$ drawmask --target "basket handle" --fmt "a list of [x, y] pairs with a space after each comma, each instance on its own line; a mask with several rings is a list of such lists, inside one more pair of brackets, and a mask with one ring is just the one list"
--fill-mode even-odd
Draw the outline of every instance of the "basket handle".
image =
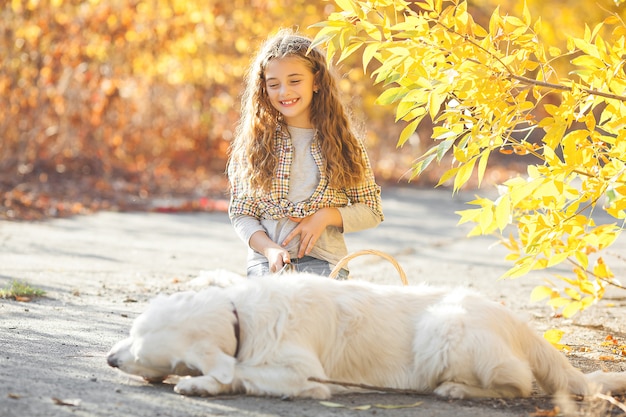
[[354, 252], [343, 257], [336, 265], [331, 272], [329, 276], [330, 278], [335, 279], [342, 268], [347, 265], [348, 262], [358, 256], [365, 255], [376, 255], [381, 257], [389, 261], [395, 267], [399, 274], [403, 284], [405, 286], [409, 285], [406, 275], [404, 271], [395, 258], [390, 255], [380, 251], [371, 249], [365, 249]]

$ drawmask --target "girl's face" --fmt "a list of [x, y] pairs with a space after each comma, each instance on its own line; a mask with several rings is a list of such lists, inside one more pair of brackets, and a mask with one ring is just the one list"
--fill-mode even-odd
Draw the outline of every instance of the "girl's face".
[[306, 64], [299, 57], [286, 57], [284, 58], [271, 60], [267, 65], [265, 71], [266, 88], [269, 99], [274, 108], [282, 114], [287, 125], [295, 127], [306, 128], [312, 128], [310, 117], [310, 107], [314, 92], [317, 87], [314, 79], [314, 75]]

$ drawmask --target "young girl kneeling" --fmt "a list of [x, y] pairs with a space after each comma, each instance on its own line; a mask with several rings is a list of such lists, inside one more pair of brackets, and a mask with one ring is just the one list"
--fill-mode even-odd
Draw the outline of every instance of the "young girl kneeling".
[[[379, 187], [376, 183], [365, 148], [351, 130], [349, 119], [340, 99], [337, 82], [327, 66], [324, 52], [311, 47], [311, 40], [290, 31], [282, 31], [265, 42], [248, 72], [242, 102], [242, 114], [230, 153], [228, 170], [231, 192], [229, 215], [237, 234], [249, 247], [247, 276], [256, 276], [279, 272], [287, 265], [299, 271], [328, 275], [339, 260], [348, 253], [343, 234], [377, 226], [383, 219]], [[348, 270], [341, 269], [338, 278], [347, 278]]]

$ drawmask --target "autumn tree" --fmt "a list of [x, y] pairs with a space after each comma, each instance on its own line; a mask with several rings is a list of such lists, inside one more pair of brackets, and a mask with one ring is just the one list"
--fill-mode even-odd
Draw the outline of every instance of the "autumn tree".
[[304, 30], [323, 16], [329, 4], [321, 1], [289, 0], [279, 2], [230, 0], [8, 0], [0, 9], [0, 218], [30, 218], [91, 211], [123, 203], [139, 207], [156, 195], [225, 193], [222, 178], [225, 156], [238, 114], [242, 78], [253, 52], [268, 35], [282, 27], [300, 26]]
[[[375, 83], [385, 85], [377, 103], [395, 106], [396, 120], [405, 125], [397, 141], [401, 147], [427, 119], [434, 124], [431, 138], [435, 145], [417, 158], [412, 170], [413, 179], [435, 161], [441, 162], [450, 154], [450, 163], [438, 184], [451, 182], [456, 192], [475, 174], [480, 183], [494, 154], [509, 154], [532, 159], [525, 176], [511, 178], [498, 186], [499, 195], [495, 198], [480, 197], [471, 202], [476, 208], [460, 212], [460, 223], [475, 223], [470, 235], [497, 234], [509, 252], [507, 257], [514, 265], [503, 275], [512, 279], [534, 270], [547, 269], [566, 262], [572, 266], [573, 276], [557, 276], [564, 284], [559, 288], [541, 285], [532, 292], [533, 299], [547, 298], [551, 306], [561, 309], [566, 318], [584, 309], [602, 297], [608, 284], [619, 285], [603, 255], [623, 230], [626, 217], [626, 76], [624, 70], [626, 51], [626, 25], [618, 13], [607, 14], [604, 22], [585, 28], [582, 37], [568, 37], [565, 50], [545, 44], [541, 39], [541, 19], [533, 19], [528, 7], [523, 7], [521, 15], [505, 15], [496, 7], [486, 25], [479, 25], [468, 11], [468, 3], [463, 0], [425, 0], [414, 2], [399, 0], [334, 0], [340, 10], [315, 26], [319, 29], [315, 44], [326, 44], [329, 57], [342, 61], [356, 52], [361, 53], [363, 69], [369, 71]], [[575, 69], [569, 74], [559, 73], [555, 63], [569, 60]]]

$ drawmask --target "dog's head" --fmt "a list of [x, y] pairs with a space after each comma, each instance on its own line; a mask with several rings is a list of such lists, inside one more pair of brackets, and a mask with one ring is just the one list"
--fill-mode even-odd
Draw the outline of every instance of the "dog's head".
[[149, 381], [162, 381], [170, 375], [211, 375], [222, 383], [230, 383], [233, 379], [235, 360], [233, 356], [237, 343], [233, 329], [234, 317], [232, 304], [221, 288], [211, 288], [201, 292], [183, 292], [168, 296], [158, 296], [151, 302], [146, 311], [134, 321], [129, 337], [119, 342], [112, 348], [107, 357], [108, 364], [129, 374], [140, 376]]

